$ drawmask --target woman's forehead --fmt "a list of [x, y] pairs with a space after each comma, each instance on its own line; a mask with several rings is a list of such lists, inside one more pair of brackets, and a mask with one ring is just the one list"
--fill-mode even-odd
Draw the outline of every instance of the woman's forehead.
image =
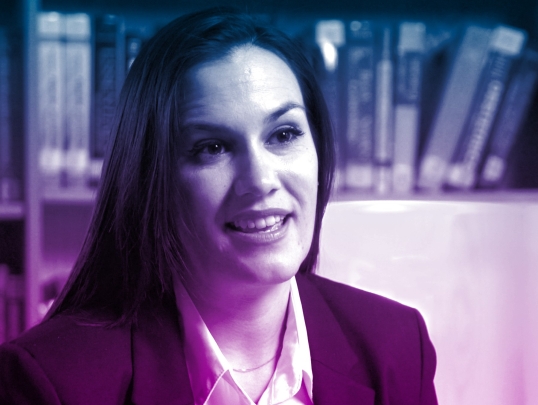
[[240, 86], [242, 90], [254, 91], [282, 87], [288, 88], [292, 91], [301, 91], [295, 75], [286, 62], [274, 53], [265, 49], [252, 45], [244, 45], [234, 49], [228, 54], [218, 59], [200, 63], [189, 70], [186, 77], [186, 85], [187, 93], [194, 90], [198, 92], [203, 91], [218, 91], [223, 88], [228, 90], [230, 85]]
[[185, 95], [183, 107], [187, 110], [211, 107], [227, 106], [227, 108], [242, 107], [247, 105], [268, 110], [273, 110], [283, 103], [294, 103], [303, 106], [303, 99], [300, 87], [294, 73], [280, 57], [269, 51], [256, 46], [246, 45], [235, 49], [229, 54], [224, 57], [197, 65], [188, 72], [185, 83]]

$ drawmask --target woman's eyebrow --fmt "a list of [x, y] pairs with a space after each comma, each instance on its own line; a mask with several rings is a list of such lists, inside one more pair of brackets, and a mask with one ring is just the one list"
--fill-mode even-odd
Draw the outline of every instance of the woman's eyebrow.
[[265, 118], [263, 122], [267, 124], [276, 121], [279, 117], [283, 115], [289, 111], [297, 108], [302, 110], [305, 111], [305, 107], [303, 105], [293, 102], [289, 102], [284, 104]]
[[[212, 123], [204, 122], [194, 122], [185, 124], [180, 127], [181, 131], [183, 132], [191, 130], [196, 130], [210, 132], [233, 132], [230, 128], [224, 125]], [[296, 109], [300, 109], [305, 111], [305, 107], [303, 105], [293, 102], [289, 102], [284, 104], [270, 114], [264, 118], [264, 123], [267, 124], [271, 123], [277, 120], [277, 119], [291, 110]]]
[[182, 132], [194, 131], [215, 132], [223, 133], [228, 132], [234, 132], [230, 128], [224, 125], [210, 123], [200, 122], [194, 122], [194, 123], [183, 125], [180, 128]]

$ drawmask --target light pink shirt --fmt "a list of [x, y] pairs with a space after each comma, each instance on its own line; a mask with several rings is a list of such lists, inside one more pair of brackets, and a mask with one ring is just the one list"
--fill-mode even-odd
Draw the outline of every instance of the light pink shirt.
[[[181, 314], [184, 327], [184, 346], [186, 363], [189, 374], [194, 400], [194, 405], [253, 405], [255, 404], [235, 381], [233, 376], [234, 372], [218, 346], [188, 294], [181, 283], [176, 280], [175, 289], [177, 306]], [[267, 387], [257, 405], [312, 405], [312, 372], [310, 354], [304, 317], [295, 277], [290, 282], [290, 296], [286, 328], [283, 339], [282, 352], [277, 363], [275, 371]]]

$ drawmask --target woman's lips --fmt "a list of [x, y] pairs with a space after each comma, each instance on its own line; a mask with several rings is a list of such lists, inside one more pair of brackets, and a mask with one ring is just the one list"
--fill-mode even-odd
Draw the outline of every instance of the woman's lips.
[[242, 219], [234, 221], [230, 226], [235, 230], [242, 232], [250, 233], [259, 232], [270, 232], [271, 230], [275, 230], [281, 227], [283, 220], [284, 222], [285, 217], [281, 215], [267, 215], [267, 216], [254, 219]]
[[[235, 221], [226, 225], [230, 233], [240, 240], [251, 243], [272, 243], [284, 237], [286, 233], [288, 219], [290, 218], [290, 215], [269, 215], [261, 218]], [[274, 222], [272, 225], [273, 219], [270, 217], [274, 217]]]

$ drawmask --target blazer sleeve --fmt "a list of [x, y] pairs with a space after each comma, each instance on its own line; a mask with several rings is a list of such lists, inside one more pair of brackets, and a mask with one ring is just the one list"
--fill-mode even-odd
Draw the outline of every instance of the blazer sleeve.
[[62, 405], [53, 386], [40, 366], [30, 353], [18, 345], [13, 343], [7, 343], [0, 346], [0, 404], [5, 405]]
[[437, 405], [438, 403], [434, 383], [434, 378], [436, 367], [436, 353], [428, 334], [426, 326], [423, 318], [418, 310], [415, 310], [420, 336], [422, 362], [421, 379], [420, 405]]

